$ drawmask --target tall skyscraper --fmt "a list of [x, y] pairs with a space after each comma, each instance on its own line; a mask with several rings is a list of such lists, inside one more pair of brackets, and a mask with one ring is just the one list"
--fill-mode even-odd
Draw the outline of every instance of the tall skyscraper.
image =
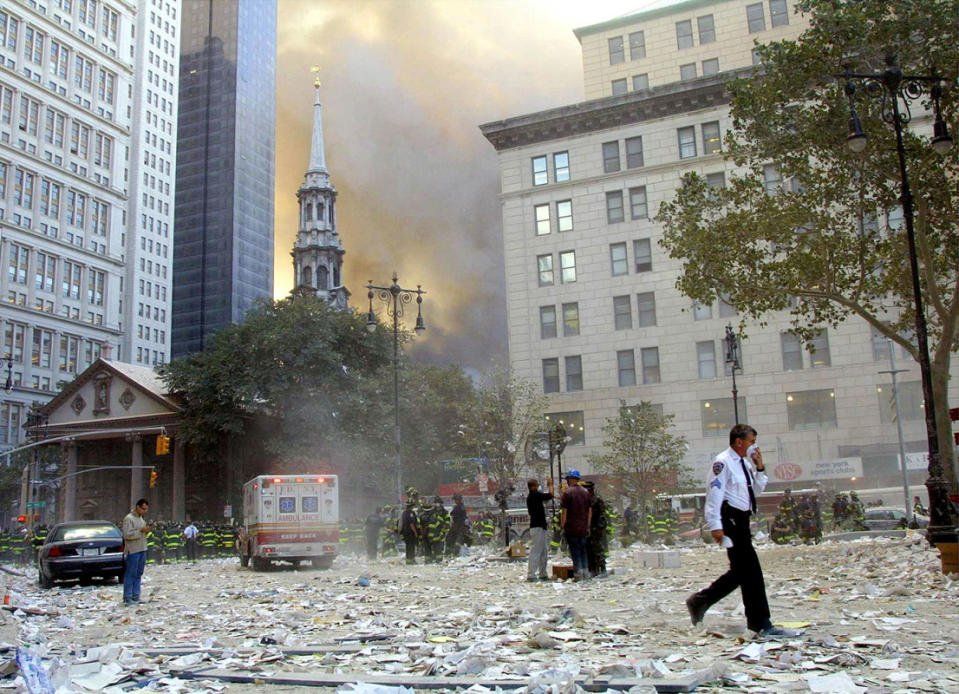
[[141, 0], [137, 3], [107, 0], [51, 0], [45, 3], [18, 1], [0, 3], [0, 300], [2, 372], [0, 376], [0, 448], [20, 444], [25, 413], [34, 402], [44, 402], [99, 356], [153, 363], [166, 360], [167, 311], [151, 310], [149, 328], [143, 327], [143, 339], [133, 338], [144, 324], [147, 286], [158, 307], [168, 291], [168, 195], [172, 189], [178, 0]]
[[346, 309], [350, 293], [342, 284], [342, 263], [345, 252], [336, 230], [336, 216], [335, 203], [337, 194], [326, 168], [320, 95], [320, 85], [318, 80], [314, 85], [315, 93], [313, 126], [309, 164], [303, 182], [297, 192], [300, 210], [298, 235], [293, 250], [295, 282], [294, 293], [299, 294], [313, 294], [322, 297], [338, 308]]
[[276, 5], [274, 0], [186, 0], [183, 4], [175, 214], [172, 352], [174, 358], [202, 350], [206, 339], [213, 332], [241, 319], [258, 298], [272, 298], [275, 122]]

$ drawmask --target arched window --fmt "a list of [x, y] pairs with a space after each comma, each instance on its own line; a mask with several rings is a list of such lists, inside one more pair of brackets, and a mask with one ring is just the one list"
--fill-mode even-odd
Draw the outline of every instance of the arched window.
[[325, 210], [323, 202], [317, 202], [317, 221], [322, 222], [325, 220], [324, 216]]
[[317, 289], [324, 290], [328, 289], [328, 271], [326, 267], [322, 265], [320, 265], [317, 270]]
[[333, 279], [334, 287], [339, 287], [341, 283], [340, 280], [340, 270], [338, 266], [335, 266], [333, 270]]
[[312, 268], [309, 266], [304, 266], [302, 270], [302, 279], [301, 284], [304, 286], [308, 286], [312, 287]]
[[313, 208], [312, 203], [308, 202], [305, 207], [305, 221], [312, 221]]

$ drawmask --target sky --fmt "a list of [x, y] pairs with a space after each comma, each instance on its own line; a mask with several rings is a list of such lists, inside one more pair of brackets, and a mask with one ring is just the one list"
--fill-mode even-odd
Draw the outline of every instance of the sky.
[[343, 275], [355, 308], [367, 311], [366, 283], [389, 284], [394, 271], [403, 287], [423, 286], [426, 333], [412, 346], [417, 358], [439, 363], [457, 363], [478, 372], [507, 359], [506, 310], [497, 153], [480, 132], [478, 125], [583, 100], [581, 52], [572, 29], [663, 4], [664, 0], [603, 0], [591, 3], [537, 0], [278, 0], [277, 133], [274, 294], [286, 297], [293, 285], [291, 252], [297, 231], [297, 192], [309, 159], [313, 95], [311, 66], [319, 66], [327, 165], [337, 192], [337, 228], [346, 251]]

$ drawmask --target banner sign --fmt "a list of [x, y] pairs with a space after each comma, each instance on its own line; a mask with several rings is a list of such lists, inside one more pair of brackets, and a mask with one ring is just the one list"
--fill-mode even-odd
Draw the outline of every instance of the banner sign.
[[802, 463], [786, 462], [777, 463], [770, 467], [769, 480], [777, 482], [808, 481], [862, 477], [862, 459], [858, 457], [850, 457], [824, 461], [806, 462]]
[[918, 452], [916, 453], [909, 453], [905, 454], [907, 470], [927, 470], [929, 461], [927, 452]]

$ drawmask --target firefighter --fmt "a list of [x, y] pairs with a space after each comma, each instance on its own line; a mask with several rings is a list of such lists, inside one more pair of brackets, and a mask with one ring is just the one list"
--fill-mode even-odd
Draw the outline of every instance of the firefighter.
[[673, 523], [668, 501], [662, 501], [655, 512], [649, 516], [649, 524], [650, 528], [651, 542], [667, 545], [673, 545], [673, 539], [672, 535]]
[[31, 543], [32, 549], [32, 561], [35, 561], [38, 555], [39, 550], [42, 545], [46, 543], [48, 532], [48, 527], [44, 524], [39, 524], [32, 535]]
[[792, 530], [792, 526], [789, 518], [787, 514], [783, 512], [779, 512], [774, 520], [771, 532], [771, 539], [777, 544], [789, 544], [795, 537]]
[[479, 536], [478, 540], [480, 544], [488, 544], [492, 542], [495, 534], [495, 521], [488, 512], [483, 512], [477, 523], [477, 532]]
[[199, 543], [201, 550], [201, 556], [204, 558], [211, 558], [215, 556], [217, 543], [216, 530], [213, 524], [209, 522], [204, 522], [201, 528], [199, 538]]
[[432, 504], [430, 504], [426, 498], [420, 504], [417, 512], [417, 516], [419, 521], [419, 529], [418, 542], [422, 554], [424, 558], [424, 563], [429, 563], [433, 561], [432, 546], [430, 539], [430, 535], [435, 516], [435, 510]]
[[864, 522], [864, 509], [856, 491], [851, 491], [848, 512], [848, 516], [853, 526], [853, 530], [863, 530], [867, 529]]
[[236, 552], [236, 529], [232, 524], [228, 525], [224, 524], [221, 528], [219, 535], [219, 549], [221, 556], [228, 557], [234, 556]]
[[442, 498], [438, 495], [433, 498], [433, 518], [428, 529], [428, 540], [431, 546], [431, 554], [434, 561], [439, 562], [443, 559], [446, 543], [446, 539], [450, 529], [451, 525], [450, 515], [445, 509]]
[[165, 525], [163, 538], [164, 554], [164, 563], [177, 562], [180, 560], [182, 541], [182, 531], [178, 523], [170, 522]]
[[149, 528], [146, 536], [147, 542], [147, 555], [146, 564], [153, 564], [162, 559], [161, 554], [162, 548], [158, 541], [158, 534], [162, 534], [162, 530], [157, 530], [152, 524]]
[[380, 532], [382, 549], [382, 555], [386, 557], [397, 555], [398, 536], [398, 519], [394, 507], [389, 505], [384, 507], [385, 522]]

